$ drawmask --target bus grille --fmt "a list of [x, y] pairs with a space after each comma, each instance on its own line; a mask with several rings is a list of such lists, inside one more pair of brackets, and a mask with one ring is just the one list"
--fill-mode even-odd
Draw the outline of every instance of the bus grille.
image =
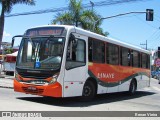
[[41, 79], [45, 79], [49, 77], [51, 77], [51, 75], [46, 74], [40, 75], [42, 74], [33, 74], [23, 73], [19, 73], [22, 77], [26, 78], [30, 78]]
[[28, 89], [28, 87], [22, 87], [22, 88], [26, 93], [37, 94], [42, 94], [44, 90], [45, 89], [40, 89], [36, 88], [35, 90], [33, 89]]

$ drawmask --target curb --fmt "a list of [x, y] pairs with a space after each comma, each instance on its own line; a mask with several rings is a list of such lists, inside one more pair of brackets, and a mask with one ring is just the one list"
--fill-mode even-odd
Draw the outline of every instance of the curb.
[[0, 76], [0, 78], [6, 78], [4, 76]]
[[13, 89], [13, 87], [1, 86], [0, 87], [0, 88], [4, 88]]
[[0, 76], [0, 78], [10, 79], [14, 79], [14, 77], [6, 76]]

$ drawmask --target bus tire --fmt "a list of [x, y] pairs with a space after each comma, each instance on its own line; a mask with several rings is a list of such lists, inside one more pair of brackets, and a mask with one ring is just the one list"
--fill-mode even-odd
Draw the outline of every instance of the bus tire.
[[86, 83], [84, 85], [82, 94], [81, 101], [90, 101], [95, 97], [96, 93], [96, 88], [93, 82], [88, 80], [87, 82], [86, 80]]
[[136, 80], [132, 80], [130, 84], [129, 91], [130, 96], [131, 95], [135, 94], [137, 87]]

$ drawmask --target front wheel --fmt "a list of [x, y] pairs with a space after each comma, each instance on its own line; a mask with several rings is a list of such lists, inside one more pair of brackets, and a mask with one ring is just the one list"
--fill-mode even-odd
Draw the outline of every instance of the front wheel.
[[91, 81], [86, 81], [86, 83], [84, 85], [81, 99], [83, 101], [89, 101], [93, 99], [95, 97], [96, 91], [94, 83]]

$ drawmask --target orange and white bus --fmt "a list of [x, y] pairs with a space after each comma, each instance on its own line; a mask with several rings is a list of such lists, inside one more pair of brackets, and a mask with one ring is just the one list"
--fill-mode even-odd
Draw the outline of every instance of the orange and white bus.
[[[16, 66], [14, 84], [14, 91], [19, 92], [30, 94], [34, 94], [42, 96], [61, 97], [66, 97], [81, 96], [85, 100], [91, 100], [97, 94], [109, 93], [127, 91], [134, 95], [136, 90], [142, 88], [150, 86], [150, 52], [148, 51], [123, 42], [105, 37], [92, 32], [81, 29], [74, 26], [60, 25], [50, 25], [48, 26], [44, 26], [28, 29], [22, 37], [17, 59]], [[14, 44], [15, 36], [12, 40], [12, 44]]]

